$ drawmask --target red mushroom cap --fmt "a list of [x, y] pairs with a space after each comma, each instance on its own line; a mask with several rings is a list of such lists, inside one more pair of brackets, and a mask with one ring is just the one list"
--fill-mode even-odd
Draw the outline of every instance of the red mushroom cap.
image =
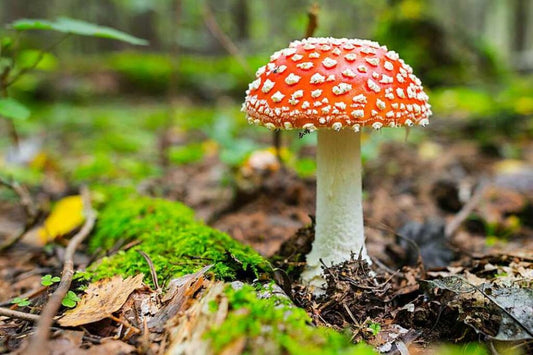
[[378, 129], [384, 126], [396, 127], [417, 124], [424, 126], [429, 123], [428, 117], [431, 113], [428, 97], [424, 92], [420, 80], [414, 75], [411, 67], [399, 58], [398, 54], [375, 42], [356, 39], [309, 38], [292, 42], [289, 47], [274, 53], [267, 65], [258, 69], [255, 80], [249, 86], [243, 108], [252, 124], [263, 125], [271, 129], [303, 129], [332, 128], [338, 130], [351, 126], [356, 132], [363, 126], [371, 126]]

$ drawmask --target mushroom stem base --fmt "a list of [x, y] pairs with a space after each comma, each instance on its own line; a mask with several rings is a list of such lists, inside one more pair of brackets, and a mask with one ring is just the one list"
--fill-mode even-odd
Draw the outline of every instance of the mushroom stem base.
[[360, 133], [349, 130], [342, 130], [338, 132], [333, 130], [318, 130], [317, 157], [317, 196], [315, 238], [311, 251], [307, 258], [307, 266], [302, 275], [302, 282], [319, 289], [325, 282], [321, 268], [322, 262], [327, 266], [339, 264], [350, 259], [352, 252], [357, 256], [360, 252], [363, 258], [368, 259], [364, 242], [364, 236], [362, 202], [361, 164], [360, 143]]

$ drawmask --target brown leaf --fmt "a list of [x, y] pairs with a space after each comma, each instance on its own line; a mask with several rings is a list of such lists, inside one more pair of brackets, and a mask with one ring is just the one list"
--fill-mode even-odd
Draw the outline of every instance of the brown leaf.
[[124, 279], [120, 276], [100, 280], [90, 285], [75, 309], [66, 312], [64, 316], [59, 321], [60, 326], [77, 326], [95, 322], [103, 319], [115, 312], [119, 310], [133, 291], [142, 286], [143, 273], [136, 276]]
[[52, 350], [52, 355], [98, 355], [121, 354], [128, 354], [133, 353], [136, 349], [135, 347], [122, 341], [113, 339], [103, 339], [101, 344], [94, 345], [86, 349], [80, 348], [79, 346], [70, 348], [60, 349], [60, 348]]
[[104, 340], [101, 344], [92, 346], [83, 353], [79, 354], [88, 355], [99, 355], [120, 354], [128, 354], [132, 353], [136, 350], [135, 347], [122, 341], [113, 339], [109, 339], [108, 340]]
[[53, 355], [70, 354], [74, 352], [79, 349], [82, 343], [83, 333], [82, 331], [78, 331], [64, 330], [58, 337], [51, 340], [49, 345], [50, 349], [50, 353]]

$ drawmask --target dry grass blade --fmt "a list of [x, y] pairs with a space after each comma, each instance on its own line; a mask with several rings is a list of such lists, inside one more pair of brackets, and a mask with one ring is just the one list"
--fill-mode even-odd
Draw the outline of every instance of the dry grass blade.
[[158, 282], [158, 277], [153, 263], [151, 259], [145, 252], [141, 250], [137, 250], [138, 253], [145, 259], [149, 266], [152, 279], [154, 285], [156, 290], [156, 292], [160, 293], [161, 289]]

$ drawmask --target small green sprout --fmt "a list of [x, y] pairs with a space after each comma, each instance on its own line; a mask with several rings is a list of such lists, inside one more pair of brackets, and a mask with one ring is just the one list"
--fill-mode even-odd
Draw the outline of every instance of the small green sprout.
[[30, 301], [26, 298], [16, 297], [11, 302], [11, 304], [16, 304], [18, 308], [19, 307], [23, 307], [28, 306], [30, 305]]
[[41, 285], [45, 286], [49, 286], [60, 281], [60, 278], [56, 276], [54, 277], [51, 276], [53, 275], [47, 274], [41, 278]]
[[373, 322], [369, 324], [368, 327], [371, 331], [373, 336], [376, 336], [381, 330], [381, 325], [378, 323]]
[[74, 308], [81, 299], [72, 291], [68, 291], [67, 295], [65, 297], [62, 301], [62, 305], [69, 308]]

